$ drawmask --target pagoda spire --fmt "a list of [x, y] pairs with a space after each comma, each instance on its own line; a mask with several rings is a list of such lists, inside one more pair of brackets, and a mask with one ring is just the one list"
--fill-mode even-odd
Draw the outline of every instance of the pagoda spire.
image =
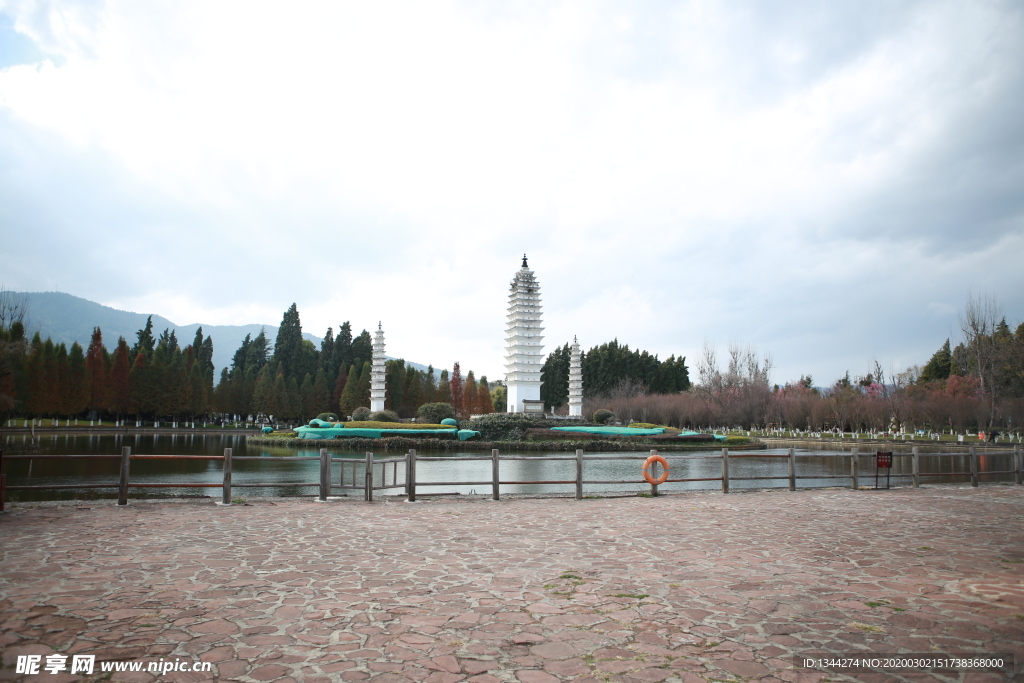
[[543, 355], [540, 288], [524, 253], [521, 269], [516, 272], [510, 286], [506, 334], [506, 352], [505, 359], [508, 412], [517, 413], [526, 411], [543, 412], [543, 404], [540, 399], [541, 381], [540, 377]]
[[574, 340], [570, 350], [569, 395], [569, 417], [582, 417], [583, 382], [581, 364], [582, 354], [576, 337], [574, 334]]
[[385, 365], [386, 361], [385, 352], [384, 334], [382, 328], [382, 324], [379, 320], [378, 329], [374, 334], [374, 339], [372, 347], [371, 386], [370, 396], [371, 404], [370, 408], [373, 413], [385, 410], [385, 398], [386, 394], [385, 383]]

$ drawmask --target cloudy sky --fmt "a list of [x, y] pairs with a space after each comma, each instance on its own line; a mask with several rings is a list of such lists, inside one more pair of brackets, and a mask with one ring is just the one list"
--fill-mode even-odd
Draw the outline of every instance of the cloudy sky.
[[359, 2], [289, 3], [0, 0], [0, 280], [9, 290], [66, 292], [119, 308], [160, 314], [180, 324], [278, 323], [285, 308], [297, 302], [305, 330], [318, 334], [349, 319], [358, 330], [384, 321], [389, 355], [501, 377], [507, 287], [525, 251], [543, 289], [547, 343], [560, 345], [577, 335], [585, 348], [613, 339], [666, 356], [684, 353], [693, 371], [702, 343], [751, 345], [774, 356], [776, 383], [811, 373], [821, 386], [845, 373], [864, 374], [875, 357], [895, 371], [927, 360], [946, 337], [958, 335], [957, 315], [971, 291], [995, 295], [1012, 324], [1024, 319], [1024, 8], [1017, 1], [937, 2]]

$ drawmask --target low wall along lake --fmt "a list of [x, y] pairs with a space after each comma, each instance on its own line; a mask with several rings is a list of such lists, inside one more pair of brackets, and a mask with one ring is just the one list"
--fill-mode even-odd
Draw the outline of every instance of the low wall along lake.
[[[122, 435], [45, 435], [37, 437], [43, 454], [108, 456], [40, 459], [4, 458], [8, 501], [62, 500], [116, 497], [116, 489], [55, 489], [9, 490], [18, 486], [61, 487], [118, 483], [120, 460], [122, 447], [130, 447], [132, 455], [222, 456], [225, 448], [233, 449], [233, 497], [316, 496], [321, 462], [315, 459], [276, 459], [282, 456], [320, 457], [319, 450], [246, 445], [245, 435], [206, 435], [200, 434]], [[132, 459], [130, 497], [219, 497], [224, 465], [220, 459]], [[490, 486], [464, 485], [428, 486], [432, 482], [481, 482], [491, 480], [492, 464], [489, 460], [465, 461], [457, 458], [483, 455], [475, 452], [420, 453], [416, 466], [417, 491], [422, 494], [490, 495]], [[584, 495], [636, 494], [652, 490], [641, 479], [641, 464], [649, 451], [639, 449], [633, 458], [629, 453], [588, 453], [583, 465]], [[729, 464], [730, 490], [782, 488], [788, 487], [786, 448], [731, 455]], [[576, 464], [571, 453], [507, 452], [499, 455], [521, 457], [500, 461], [501, 481], [528, 481], [573, 480]], [[796, 451], [797, 488], [850, 486], [849, 451]], [[721, 448], [683, 454], [667, 454], [672, 479], [714, 479], [722, 475]], [[970, 455], [962, 452], [951, 457], [920, 457], [920, 473], [925, 484], [967, 484], [970, 480]], [[1018, 467], [1013, 453], [979, 454], [980, 483], [1014, 483], [1014, 474], [983, 474], [992, 471], [1010, 472]], [[365, 452], [331, 448], [333, 486], [337, 486], [343, 471], [347, 485], [365, 461]], [[501, 484], [501, 495], [573, 495], [573, 484]], [[912, 459], [909, 454], [895, 453], [890, 485], [912, 484]], [[662, 483], [659, 493], [721, 489], [721, 481], [692, 481]], [[874, 453], [862, 453], [858, 461], [860, 486], [874, 486]], [[395, 473], [399, 487], [379, 491], [377, 495], [404, 495], [404, 467], [393, 463], [387, 467], [389, 483]], [[5, 436], [6, 450], [23, 450], [31, 437]], [[133, 485], [145, 483], [184, 484], [180, 487], [150, 488]], [[332, 495], [362, 496], [361, 491], [334, 489]], [[403, 454], [381, 452], [374, 456], [376, 460], [397, 458]], [[384, 465], [375, 468], [374, 480], [380, 485]], [[566, 458], [559, 460], [525, 459], [521, 456]], [[340, 467], [337, 459], [352, 460], [352, 466]], [[298, 486], [287, 482], [306, 482], [310, 485]], [[215, 485], [208, 488], [196, 488], [201, 483]], [[271, 486], [245, 487], [257, 483]]]

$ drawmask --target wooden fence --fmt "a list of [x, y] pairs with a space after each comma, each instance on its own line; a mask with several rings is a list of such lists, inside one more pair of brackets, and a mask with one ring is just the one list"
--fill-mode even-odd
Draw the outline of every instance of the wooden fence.
[[[584, 461], [611, 460], [636, 461], [638, 474], [642, 462], [657, 451], [603, 455], [586, 455], [578, 449], [574, 456], [501, 456], [496, 448], [488, 456], [419, 456], [414, 448], [402, 457], [375, 460], [372, 452], [367, 452], [364, 460], [332, 457], [326, 449], [321, 449], [319, 456], [234, 456], [231, 448], [225, 448], [222, 455], [132, 455], [130, 447], [124, 447], [119, 455], [5, 455], [0, 448], [0, 511], [4, 510], [6, 490], [118, 489], [118, 505], [128, 504], [128, 488], [222, 488], [221, 504], [231, 505], [233, 488], [298, 486], [318, 488], [318, 500], [326, 501], [335, 490], [361, 490], [365, 501], [373, 501], [374, 491], [401, 489], [410, 502], [423, 495], [443, 495], [418, 492], [422, 487], [490, 486], [492, 500], [499, 500], [501, 485], [575, 485], [575, 499], [583, 499], [585, 485], [646, 484], [642, 478], [620, 480], [583, 478]], [[861, 478], [870, 475], [860, 470], [862, 457], [875, 455], [853, 448], [850, 453], [797, 453], [791, 447], [786, 454], [743, 453], [731, 454], [724, 448], [720, 454], [691, 456], [665, 455], [666, 461], [721, 460], [721, 476], [693, 478], [667, 478], [664, 483], [702, 482], [720, 482], [722, 493], [729, 493], [731, 481], [787, 481], [789, 490], [795, 490], [800, 479], [848, 479], [852, 489], [859, 488]], [[33, 485], [7, 486], [3, 465], [5, 460], [79, 459], [120, 459], [119, 479], [116, 483], [96, 484]], [[980, 476], [1013, 474], [1017, 485], [1024, 481], [1024, 454], [1019, 443], [1013, 450], [985, 452], [985, 456], [1013, 456], [1014, 470], [982, 470], [977, 449], [972, 446], [968, 453], [921, 453], [916, 446], [911, 453], [892, 453], [892, 459], [912, 458], [912, 471], [911, 476], [914, 487], [919, 487], [923, 476], [969, 477], [972, 486], [978, 487]], [[129, 478], [132, 460], [202, 460], [222, 462], [222, 481], [200, 483], [134, 482]], [[244, 460], [275, 461], [319, 460], [319, 482], [278, 482], [232, 483], [232, 462]], [[426, 461], [463, 462], [491, 461], [491, 479], [476, 481], [418, 481], [417, 463]], [[511, 461], [569, 461], [575, 463], [575, 478], [560, 480], [510, 480], [501, 478], [501, 463]], [[738, 477], [730, 476], [730, 461], [737, 458], [784, 458], [787, 462], [787, 474], [776, 476]], [[849, 459], [849, 474], [823, 474], [803, 475], [797, 474], [797, 461], [803, 457], [824, 457]], [[921, 472], [920, 458], [960, 458], [969, 457], [969, 471], [961, 474], [952, 472]], [[659, 465], [655, 464], [652, 476], [657, 479], [661, 474]], [[340, 471], [336, 483], [332, 473], [336, 464]], [[658, 495], [658, 485], [651, 485], [651, 495]]]

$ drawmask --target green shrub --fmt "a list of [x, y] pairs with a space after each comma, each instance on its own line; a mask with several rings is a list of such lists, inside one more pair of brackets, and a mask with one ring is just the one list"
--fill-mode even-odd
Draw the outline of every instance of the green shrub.
[[[505, 413], [495, 413], [481, 416], [470, 421], [465, 428], [481, 432], [481, 439], [485, 441], [522, 441], [527, 440], [527, 430], [535, 428], [544, 428], [552, 426], [545, 418], [539, 416]], [[564, 422], [559, 422], [557, 426], [564, 426]]]
[[356, 429], [360, 428], [393, 430], [402, 429], [449, 429], [449, 426], [441, 424], [417, 423], [401, 423], [374, 421], [351, 421], [344, 424], [346, 429]]
[[370, 417], [371, 421], [394, 423], [399, 423], [401, 420], [396, 412], [391, 410], [383, 410], [375, 413]]
[[612, 411], [605, 409], [600, 409], [594, 412], [593, 421], [599, 424], [606, 424], [615, 417], [614, 413]]
[[364, 421], [369, 420], [371, 412], [369, 408], [363, 407], [357, 407], [353, 412], [351, 417], [353, 421]]
[[668, 428], [664, 425], [659, 425], [651, 423], [634, 422], [628, 425], [629, 428], [647, 429], [658, 428]]
[[449, 403], [429, 403], [421, 406], [417, 412], [417, 418], [435, 424], [440, 424], [445, 418], [455, 418], [455, 408]]
[[322, 413], [316, 416], [316, 419], [329, 422], [338, 422], [339, 420], [338, 416], [334, 413], [326, 412], [328, 413]]

